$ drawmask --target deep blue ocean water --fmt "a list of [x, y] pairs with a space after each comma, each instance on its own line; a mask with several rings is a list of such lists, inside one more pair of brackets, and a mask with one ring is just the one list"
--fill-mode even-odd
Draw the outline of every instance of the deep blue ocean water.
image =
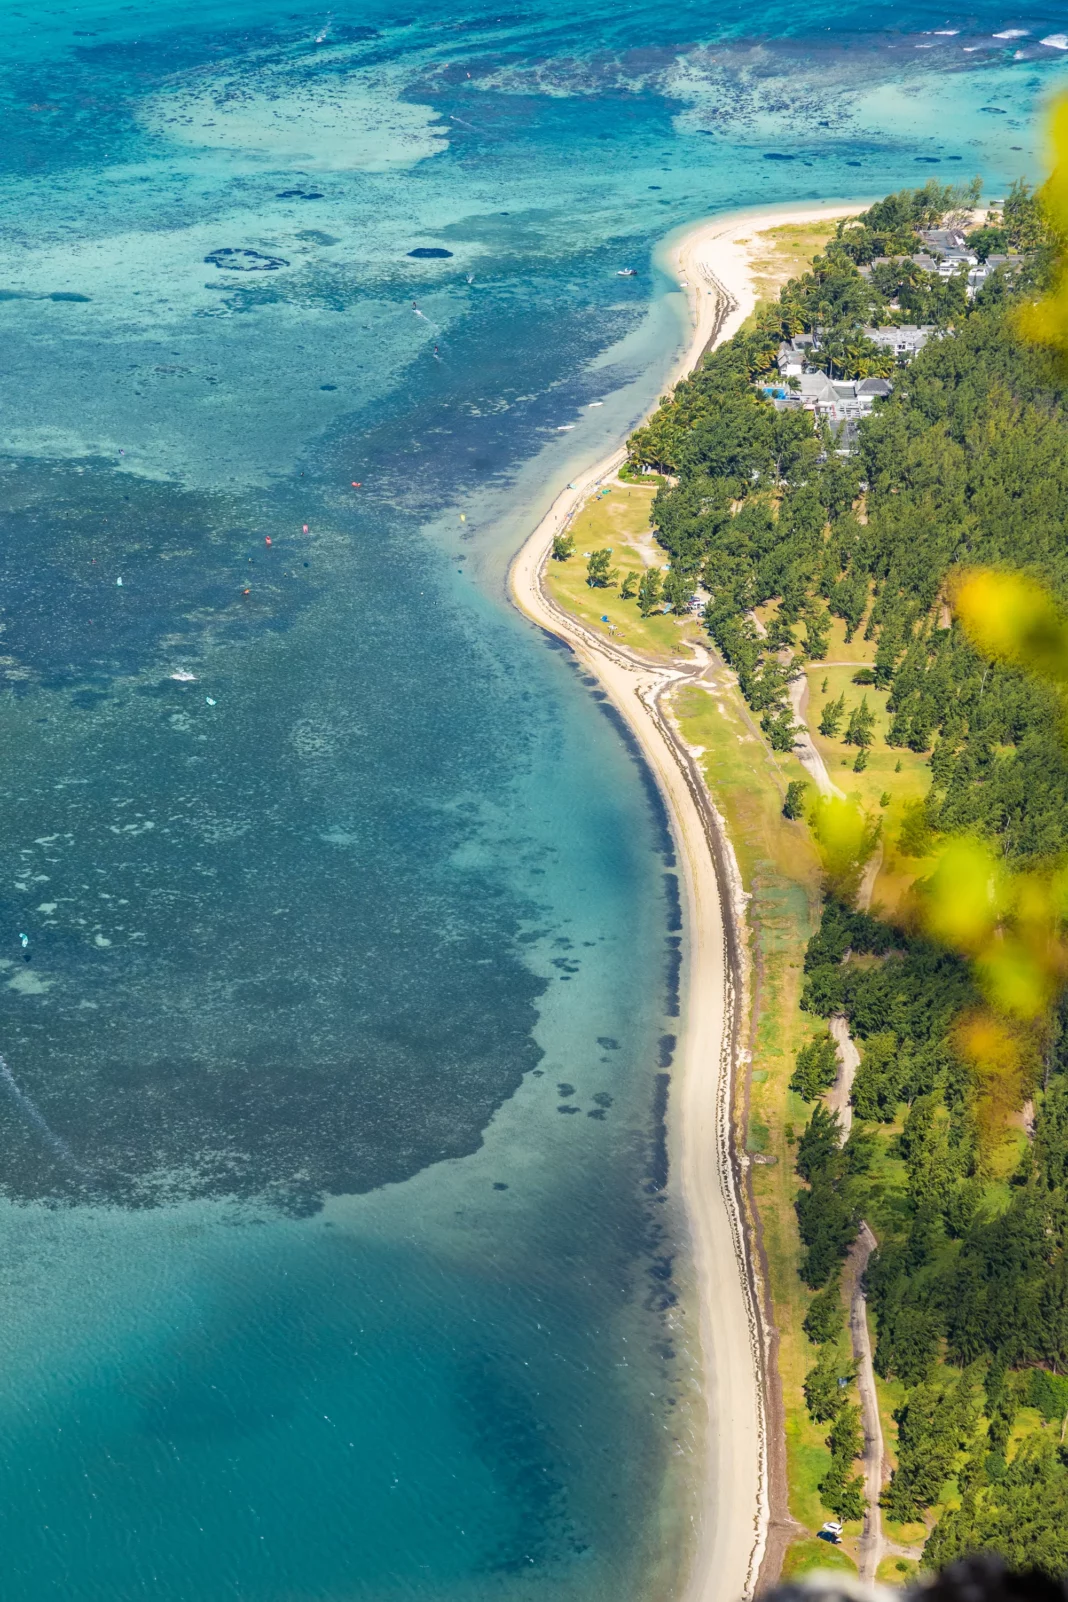
[[680, 942], [670, 846], [650, 783], [589, 681], [505, 605], [507, 559], [569, 471], [616, 441], [654, 399], [683, 337], [684, 306], [655, 263], [658, 240], [717, 208], [872, 194], [928, 178], [985, 176], [990, 194], [1041, 169], [1035, 110], [1064, 75], [1063, 10], [835, 5], [456, 7], [115, 4], [98, 1], [0, 12], [0, 323], [4, 369], [0, 483], [0, 1589], [5, 1602], [389, 1602], [389, 1598], [614, 1602], [672, 1594], [685, 1561], [695, 1417], [684, 1226], [673, 1199], [659, 1114], [670, 1079]]

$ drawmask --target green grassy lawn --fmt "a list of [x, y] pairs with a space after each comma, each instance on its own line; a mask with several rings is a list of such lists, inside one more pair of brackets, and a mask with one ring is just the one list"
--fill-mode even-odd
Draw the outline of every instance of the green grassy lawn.
[[918, 1563], [901, 1557], [890, 1556], [883, 1559], [878, 1566], [876, 1578], [879, 1583], [894, 1586], [911, 1585], [917, 1578], [919, 1571]]
[[[904, 856], [900, 849], [900, 833], [906, 807], [924, 798], [930, 785], [929, 755], [887, 746], [884, 737], [892, 721], [886, 709], [887, 692], [870, 685], [854, 685], [853, 673], [872, 662], [875, 648], [870, 642], [862, 646], [864, 655], [851, 657], [844, 666], [833, 641], [824, 662], [807, 663], [808, 703], [806, 720], [816, 748], [824, 759], [831, 780], [846, 794], [858, 796], [863, 806], [882, 819], [883, 858], [871, 902], [892, 917], [916, 878], [931, 870], [933, 859]], [[858, 748], [844, 743], [850, 711], [865, 699], [875, 721], [866, 769], [859, 773], [853, 771]], [[845, 694], [845, 712], [836, 738], [825, 737], [817, 731], [825, 705]], [[887, 807], [880, 806], [882, 795], [889, 793], [890, 801]]]
[[[753, 723], [730, 675], [721, 670], [706, 687], [682, 686], [672, 698], [672, 710], [686, 742], [703, 750], [700, 761], [709, 790], [724, 817], [749, 902], [755, 1031], [750, 1069], [747, 1149], [765, 1159], [753, 1169], [753, 1187], [760, 1216], [776, 1324], [780, 1333], [779, 1364], [783, 1387], [791, 1513], [815, 1534], [827, 1516], [816, 1487], [828, 1467], [827, 1426], [813, 1425], [803, 1404], [802, 1381], [817, 1355], [800, 1328], [811, 1297], [796, 1273], [799, 1247], [793, 1203], [799, 1183], [794, 1170], [794, 1146], [811, 1110], [788, 1087], [797, 1050], [818, 1025], [798, 1010], [804, 950], [819, 917], [819, 865], [805, 825], [783, 818], [782, 804], [787, 782], [804, 774], [794, 756], [772, 754]], [[844, 1554], [822, 1542], [810, 1542], [818, 1556], [843, 1559]]]
[[818, 1571], [845, 1573], [855, 1576], [857, 1572], [856, 1565], [843, 1549], [814, 1538], [797, 1540], [789, 1547], [785, 1555], [781, 1577], [785, 1581]]
[[835, 233], [836, 221], [819, 220], [810, 223], [782, 225], [764, 230], [753, 238], [756, 242], [752, 268], [758, 303], [776, 300], [780, 290], [790, 279], [804, 273], [814, 256], [822, 251], [827, 241]]
[[[674, 693], [671, 706], [685, 740], [703, 751], [700, 760], [707, 785], [725, 819], [749, 901], [755, 1030], [749, 1085], [748, 1150], [765, 1158], [753, 1171], [754, 1191], [760, 1216], [776, 1324], [780, 1333], [779, 1365], [783, 1389], [791, 1513], [814, 1536], [827, 1515], [816, 1488], [829, 1463], [826, 1427], [812, 1424], [804, 1404], [802, 1383], [817, 1354], [800, 1327], [812, 1296], [797, 1276], [799, 1247], [793, 1203], [799, 1184], [794, 1169], [794, 1149], [812, 1109], [788, 1086], [797, 1049], [820, 1025], [799, 1009], [804, 951], [819, 914], [819, 866], [806, 826], [783, 818], [782, 803], [788, 781], [805, 776], [795, 757], [770, 752], [728, 673], [722, 670], [705, 687], [685, 686]], [[906, 1176], [902, 1160], [890, 1154], [901, 1123], [878, 1128], [879, 1146], [870, 1177], [876, 1198], [872, 1227], [892, 1218], [902, 1205]], [[906, 782], [906, 797], [925, 793], [928, 771], [922, 758], [906, 752], [901, 774], [892, 772], [898, 753], [891, 754], [889, 776], [848, 775], [864, 801], [877, 809], [881, 790]], [[786, 1574], [835, 1563], [854, 1569], [849, 1553], [860, 1525], [847, 1526], [844, 1549], [810, 1539], [793, 1544]], [[817, 706], [847, 684], [847, 702], [865, 692], [849, 684], [854, 667], [835, 669], [814, 663], [809, 672], [816, 681], [809, 698]], [[892, 1461], [897, 1431], [891, 1415], [904, 1398], [900, 1384], [876, 1380], [884, 1434]], [[921, 1525], [892, 1530], [893, 1539], [919, 1548], [928, 1531]], [[846, 749], [841, 742], [818, 740], [827, 760]], [[900, 874], [891, 842], [885, 854], [892, 874]], [[878, 696], [879, 729], [886, 726], [884, 696]], [[919, 865], [909, 858], [903, 872], [910, 883]], [[889, 1573], [890, 1583], [905, 1583], [903, 1574]], [[830, 680], [826, 697], [821, 689], [824, 675]], [[899, 817], [900, 803], [888, 810]]]
[[[652, 658], [667, 660], [680, 656], [692, 659], [685, 641], [708, 639], [700, 619], [692, 616], [681, 619], [659, 612], [643, 619], [635, 598], [623, 600], [618, 590], [628, 572], [643, 573], [650, 564], [665, 569], [669, 558], [653, 540], [649, 519], [656, 488], [643, 485], [613, 484], [608, 494], [595, 496], [580, 510], [570, 526], [575, 539], [575, 553], [566, 563], [550, 559], [546, 568], [546, 587], [556, 602], [596, 631]], [[614, 566], [619, 569], [619, 583], [608, 588], [590, 588], [587, 582], [587, 557], [592, 551], [611, 548]]]

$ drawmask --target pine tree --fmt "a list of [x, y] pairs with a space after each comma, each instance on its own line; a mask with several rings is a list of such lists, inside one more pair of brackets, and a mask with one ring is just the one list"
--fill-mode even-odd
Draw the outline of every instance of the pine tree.
[[826, 657], [829, 645], [831, 621], [830, 616], [824, 608], [813, 602], [805, 613], [806, 635], [804, 644], [805, 653], [810, 660], [821, 660]]
[[834, 1276], [828, 1283], [813, 1299], [806, 1314], [803, 1324], [804, 1333], [813, 1344], [820, 1345], [837, 1341], [843, 1331], [845, 1323], [845, 1314], [841, 1301], [840, 1277]]
[[639, 611], [643, 617], [649, 616], [661, 604], [662, 584], [660, 570], [655, 568], [647, 568], [643, 574], [639, 585], [637, 594]]
[[819, 731], [825, 738], [836, 738], [845, 709], [845, 697], [844, 692], [838, 698], [825, 704], [821, 716], [819, 724]]
[[864, 1441], [859, 1409], [855, 1404], [845, 1404], [839, 1408], [827, 1439], [832, 1455], [831, 1466], [818, 1485], [823, 1503], [842, 1520], [857, 1520], [863, 1517], [865, 1505], [863, 1476], [851, 1474], [852, 1465], [863, 1453]]
[[767, 737], [772, 750], [784, 753], [792, 751], [795, 742], [796, 728], [792, 712], [788, 707], [779, 706], [767, 709], [761, 720], [761, 728]]
[[812, 1101], [822, 1094], [834, 1083], [838, 1072], [838, 1057], [834, 1042], [828, 1032], [815, 1037], [800, 1048], [797, 1054], [794, 1073], [790, 1081], [790, 1088], [798, 1092], [805, 1101]]
[[808, 787], [806, 782], [801, 780], [793, 780], [788, 783], [787, 791], [783, 806], [783, 814], [787, 819], [796, 820], [804, 816], [804, 799]]
[[694, 584], [674, 565], [667, 574], [663, 582], [663, 598], [670, 606], [673, 613], [678, 616], [685, 615], [694, 596]]
[[859, 706], [852, 708], [844, 740], [846, 744], [858, 746], [863, 749], [871, 744], [875, 720], [874, 714], [869, 707], [866, 695]]
[[816, 1365], [804, 1376], [803, 1389], [807, 1410], [815, 1423], [831, 1422], [845, 1403], [848, 1386], [855, 1374], [855, 1367], [843, 1362], [834, 1346], [829, 1344], [822, 1347]]
[[609, 587], [614, 580], [614, 575], [611, 569], [611, 547], [590, 553], [587, 568], [587, 582], [590, 587]]

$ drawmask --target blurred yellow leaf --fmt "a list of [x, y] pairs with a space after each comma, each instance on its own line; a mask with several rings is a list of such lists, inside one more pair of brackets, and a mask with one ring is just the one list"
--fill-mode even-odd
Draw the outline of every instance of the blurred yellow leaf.
[[[1068, 265], [1062, 255], [1051, 291], [1042, 300], [1020, 308], [1016, 320], [1018, 330], [1024, 338], [1068, 354]], [[1050, 160], [1051, 174], [1041, 193], [1047, 217], [1054, 231], [1063, 238], [1068, 235], [1068, 98], [1062, 97], [1054, 104], [1049, 123]]]
[[981, 1148], [987, 1156], [1000, 1138], [1010, 1113], [1020, 1105], [1029, 1068], [1034, 1071], [1034, 1042], [1012, 1025], [986, 1009], [966, 1015], [958, 1021], [954, 1031], [954, 1043], [961, 1056], [971, 1063], [976, 1072], [978, 1094], [976, 1108]]
[[1036, 950], [1013, 935], [1005, 934], [992, 941], [975, 960], [976, 973], [984, 993], [998, 1011], [1023, 1020], [1036, 1019], [1047, 1009], [1056, 992], [1057, 980], [1055, 972]]
[[979, 840], [962, 838], [951, 841], [941, 852], [936, 868], [921, 889], [921, 906], [924, 925], [928, 933], [943, 943], [964, 952], [978, 952], [991, 936], [1004, 909], [1006, 892], [1004, 868], [992, 848]]
[[1068, 622], [1041, 585], [1021, 574], [975, 568], [960, 573], [951, 585], [954, 608], [971, 643], [985, 657], [1027, 670], [1058, 683], [1068, 683]]
[[835, 796], [822, 796], [816, 801], [811, 817], [812, 831], [828, 884], [835, 894], [848, 901], [855, 894], [863, 866], [871, 855], [880, 834], [880, 822], [863, 810], [855, 796], [845, 799]]
[[1043, 191], [1044, 202], [1052, 220], [1061, 234], [1068, 233], [1068, 96], [1061, 95], [1053, 104], [1048, 126], [1049, 160], [1051, 171]]
[[955, 1031], [956, 1045], [984, 1074], [1003, 1076], [1015, 1071], [1021, 1063], [1020, 1046], [1015, 1034], [1009, 1026], [991, 1013], [984, 1011], [968, 1015], [959, 1022]]

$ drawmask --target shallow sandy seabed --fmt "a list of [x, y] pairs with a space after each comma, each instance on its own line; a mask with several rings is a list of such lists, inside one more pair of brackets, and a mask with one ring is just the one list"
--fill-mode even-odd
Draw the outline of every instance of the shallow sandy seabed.
[[[738, 1165], [729, 1135], [731, 1079], [736, 1050], [732, 1020], [743, 975], [729, 959], [729, 926], [745, 917], [736, 869], [706, 794], [694, 785], [695, 772], [657, 705], [658, 694], [676, 674], [646, 665], [600, 640], [548, 601], [540, 579], [554, 537], [597, 482], [615, 473], [625, 453], [620, 449], [577, 476], [551, 507], [517, 556], [510, 578], [516, 603], [541, 626], [564, 638], [597, 677], [638, 738], [668, 806], [685, 878], [689, 959], [681, 1047], [682, 1090], [673, 1100], [673, 1141], [679, 1157], [699, 1295], [699, 1325], [707, 1420], [701, 1493], [687, 1602], [724, 1602], [753, 1594], [763, 1559], [769, 1514], [767, 1421], [763, 1374], [765, 1344], [760, 1301], [743, 1227]], [[756, 305], [753, 264], [760, 255], [760, 230], [851, 214], [859, 205], [842, 203], [736, 213], [703, 223], [670, 247], [670, 266], [690, 292], [693, 336], [674, 380], [690, 372], [706, 348], [730, 338]], [[710, 846], [718, 844], [719, 870]]]

